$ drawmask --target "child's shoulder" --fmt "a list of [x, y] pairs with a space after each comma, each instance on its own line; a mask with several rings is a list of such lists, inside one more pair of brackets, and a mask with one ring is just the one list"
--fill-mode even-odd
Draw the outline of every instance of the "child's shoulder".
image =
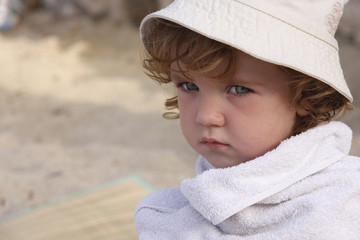
[[334, 171], [338, 172], [345, 171], [349, 174], [352, 173], [360, 176], [360, 157], [354, 156], [347, 156], [338, 161], [333, 164], [326, 169], [328, 171]]
[[335, 188], [337, 187], [341, 187], [342, 191], [346, 191], [353, 192], [353, 191], [360, 192], [360, 188], [359, 184], [360, 180], [360, 157], [352, 156], [346, 156], [331, 165], [313, 176], [313, 180], [315, 181], [314, 185], [321, 184], [323, 178], [324, 183]]
[[154, 209], [166, 212], [171, 212], [177, 209], [179, 209], [186, 205], [189, 201], [184, 197], [179, 188], [166, 188], [168, 189], [164, 189], [156, 191], [152, 193], [147, 196], [140, 202], [136, 208], [135, 213], [135, 214], [141, 210], [141, 209], [146, 208]]

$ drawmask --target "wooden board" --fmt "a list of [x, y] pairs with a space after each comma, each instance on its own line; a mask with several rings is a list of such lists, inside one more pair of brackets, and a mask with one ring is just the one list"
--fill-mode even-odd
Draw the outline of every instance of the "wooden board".
[[134, 223], [134, 211], [136, 206], [140, 200], [152, 191], [152, 188], [135, 176], [133, 176], [118, 182], [99, 187], [95, 189], [70, 196], [63, 199], [9, 218], [0, 220], [0, 239], [3, 240], [105, 240], [130, 240], [137, 239]]

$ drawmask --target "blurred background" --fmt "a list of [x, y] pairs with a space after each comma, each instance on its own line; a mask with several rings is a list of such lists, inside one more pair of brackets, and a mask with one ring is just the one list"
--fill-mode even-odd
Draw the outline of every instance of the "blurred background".
[[[146, 14], [168, 4], [172, 0], [39, 0], [0, 0], [0, 198], [0, 218], [28, 208], [42, 204], [65, 195], [135, 174], [156, 188], [175, 187], [185, 178], [194, 176], [194, 166], [197, 156], [185, 143], [177, 121], [162, 120], [164, 98], [172, 95], [172, 91], [158, 86], [146, 77], [142, 70], [140, 61], [141, 49], [138, 30], [139, 23]], [[355, 111], [346, 115], [344, 119], [354, 130], [352, 154], [360, 156], [360, 14], [360, 1], [352, 1], [347, 7], [337, 35], [344, 72], [354, 96]]]

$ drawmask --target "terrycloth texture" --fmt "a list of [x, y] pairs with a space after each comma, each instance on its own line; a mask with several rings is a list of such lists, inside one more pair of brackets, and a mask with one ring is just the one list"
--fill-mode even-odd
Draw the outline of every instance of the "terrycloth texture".
[[184, 180], [180, 189], [167, 189], [153, 193], [143, 200], [136, 209], [135, 220], [137, 230], [140, 239], [152, 240], [173, 239], [237, 239], [256, 240], [293, 239], [360, 240], [360, 158], [348, 156], [351, 143], [351, 131], [346, 125], [339, 122], [333, 122], [318, 127], [284, 141], [274, 150], [256, 159], [234, 167], [223, 169], [214, 169], [204, 158], [200, 157], [197, 166], [197, 178]]

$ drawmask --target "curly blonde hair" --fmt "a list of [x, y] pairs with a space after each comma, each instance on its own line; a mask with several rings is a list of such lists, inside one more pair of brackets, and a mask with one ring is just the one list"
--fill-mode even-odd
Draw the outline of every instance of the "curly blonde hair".
[[[146, 36], [144, 40], [144, 44], [147, 50], [144, 54], [143, 59], [143, 66], [148, 76], [160, 84], [165, 84], [171, 82], [170, 73], [175, 70], [170, 68], [172, 63], [177, 63], [181, 73], [186, 77], [186, 73], [197, 74], [201, 74], [208, 73], [219, 65], [223, 60], [228, 60], [228, 66], [223, 73], [215, 77], [225, 80], [233, 75], [236, 49], [220, 42], [213, 40], [170, 21], [159, 19], [154, 19], [156, 26]], [[307, 113], [305, 116], [297, 116], [296, 122], [291, 135], [295, 135], [314, 127], [321, 123], [330, 121], [339, 118], [348, 110], [354, 109], [350, 101], [330, 86], [316, 79], [294, 70], [283, 66], [278, 67], [288, 75], [288, 84], [293, 97], [292, 102], [293, 106], [299, 104], [304, 108]], [[173, 110], [178, 109], [178, 104], [177, 95], [166, 100], [165, 106], [168, 111], [163, 114], [164, 118], [169, 119], [178, 119], [180, 114]], [[186, 72], [180, 68], [180, 61], [186, 69]]]

